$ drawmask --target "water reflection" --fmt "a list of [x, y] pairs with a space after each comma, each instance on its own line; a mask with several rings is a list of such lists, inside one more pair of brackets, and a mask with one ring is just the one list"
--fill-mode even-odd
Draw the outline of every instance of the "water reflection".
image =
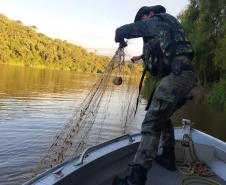
[[182, 118], [187, 118], [192, 120], [194, 124], [193, 127], [197, 129], [207, 133], [211, 135], [224, 141], [226, 141], [226, 137], [225, 133], [226, 129], [226, 113], [222, 111], [214, 109], [214, 108], [208, 105], [204, 102], [200, 102], [195, 99], [187, 103], [182, 109], [177, 111], [176, 113], [173, 117], [173, 119], [175, 123], [179, 123]]
[[21, 97], [28, 98], [26, 97], [37, 95], [37, 93], [59, 93], [68, 92], [73, 93], [74, 89], [77, 92], [88, 88], [98, 77], [97, 75], [88, 75], [76, 74], [72, 72], [58, 71], [53, 70], [39, 69], [24, 67], [0, 65], [0, 95], [13, 96]]
[[[10, 185], [17, 184], [24, 182], [23, 176], [26, 176], [32, 167], [36, 165], [56, 134], [68, 121], [72, 117], [73, 113], [79, 106], [81, 102], [90, 90], [99, 75], [76, 74], [72, 72], [68, 72], [12, 66], [0, 65], [0, 162], [0, 184]], [[100, 111], [96, 119], [98, 124], [95, 125], [90, 134], [88, 143], [91, 145], [116, 137], [123, 134], [124, 126], [119, 124], [119, 119], [121, 114], [120, 110], [123, 110], [123, 104], [119, 106], [119, 102], [122, 103], [127, 94], [127, 89], [122, 89], [115, 87], [114, 93], [108, 92], [113, 97], [109, 107], [104, 103], [108, 101], [107, 97], [101, 106]], [[182, 118], [188, 118], [194, 121], [196, 128], [206, 132], [219, 138], [226, 141], [226, 137], [225, 133], [226, 127], [225, 123], [226, 117], [225, 113], [213, 109], [205, 104], [200, 102], [198, 98], [193, 100], [175, 114], [173, 118], [174, 124], [179, 126]], [[140, 129], [140, 125], [145, 114], [145, 101], [139, 107], [136, 117], [125, 132], [138, 132]]]
[[[95, 82], [100, 77], [97, 75], [87, 75], [76, 74], [72, 72], [66, 72], [42, 69], [37, 69], [21, 67], [1, 65], [0, 70], [0, 157], [1, 161], [0, 166], [0, 184], [20, 184], [24, 181], [23, 177], [28, 175], [32, 167], [36, 166], [41, 157], [45, 152], [47, 148], [52, 142], [53, 138], [71, 118], [75, 110], [76, 110]], [[123, 104], [119, 108], [119, 102], [123, 103], [127, 95], [127, 89], [114, 87], [114, 92], [108, 92], [112, 97], [110, 104], [110, 108], [104, 103], [110, 100], [104, 99], [98, 115], [96, 119], [97, 123], [92, 130], [87, 141], [89, 145], [93, 145], [123, 134], [124, 126], [119, 124], [120, 112], [121, 108], [123, 108]], [[128, 132], [137, 132], [140, 127], [135, 121], [130, 130], [125, 130]]]

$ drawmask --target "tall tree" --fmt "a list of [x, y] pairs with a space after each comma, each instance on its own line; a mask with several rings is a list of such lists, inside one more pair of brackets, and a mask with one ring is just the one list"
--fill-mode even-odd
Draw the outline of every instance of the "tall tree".
[[225, 41], [224, 39], [225, 35], [226, 5], [226, 0], [190, 0], [190, 3], [186, 10], [184, 11], [178, 16], [187, 32], [189, 37], [192, 42], [194, 48], [195, 54], [194, 66], [198, 74], [199, 80], [201, 84], [204, 84], [216, 82], [220, 80], [220, 78], [224, 76], [223, 71], [223, 66], [225, 66], [223, 59], [222, 52], [226, 53]]

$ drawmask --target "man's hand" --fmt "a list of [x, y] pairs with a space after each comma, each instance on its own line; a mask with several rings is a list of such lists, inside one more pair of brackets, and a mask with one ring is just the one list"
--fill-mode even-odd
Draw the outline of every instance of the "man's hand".
[[132, 62], [135, 62], [141, 59], [143, 57], [139, 56], [133, 56], [131, 59]]

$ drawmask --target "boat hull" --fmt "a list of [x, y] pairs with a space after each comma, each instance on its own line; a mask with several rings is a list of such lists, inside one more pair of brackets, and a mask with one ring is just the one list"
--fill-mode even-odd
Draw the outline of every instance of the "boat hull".
[[[56, 185], [60, 184], [73, 185], [98, 185], [111, 184], [112, 178], [117, 174], [124, 170], [132, 159], [135, 153], [141, 138], [141, 134], [136, 134], [132, 135], [126, 135], [93, 147], [89, 148], [79, 157], [74, 158], [59, 165], [47, 171], [28, 182], [24, 185], [50, 185], [54, 184]], [[226, 185], [226, 144], [219, 140], [206, 134], [194, 129], [190, 129], [190, 137], [192, 138], [194, 146], [194, 151], [198, 159], [208, 165], [217, 176], [212, 178], [224, 185]], [[149, 172], [148, 184], [162, 185], [167, 183], [169, 185], [179, 184], [185, 176], [179, 170], [176, 172], [170, 172], [153, 163], [153, 167]], [[176, 156], [177, 160], [184, 160], [184, 150], [182, 146], [183, 137], [185, 132], [184, 128], [175, 128], [176, 148]]]

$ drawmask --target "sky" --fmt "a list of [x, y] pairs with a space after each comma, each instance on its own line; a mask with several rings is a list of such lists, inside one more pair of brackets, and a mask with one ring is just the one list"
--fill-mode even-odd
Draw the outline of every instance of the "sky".
[[[22, 21], [24, 25], [34, 25], [38, 28], [38, 32], [43, 33], [53, 38], [59, 38], [81, 46], [90, 51], [94, 51], [98, 54], [108, 55], [112, 55], [117, 48], [118, 45], [114, 41], [115, 29], [125, 24], [132, 23], [139, 8], [146, 5], [149, 6], [160, 4], [166, 7], [167, 12], [175, 16], [185, 9], [188, 4], [188, 0], [0, 0], [0, 13], [3, 14], [9, 18], [14, 20], [18, 20]], [[142, 39], [131, 39], [128, 43], [127, 52], [133, 55], [141, 54], [142, 48]]]

